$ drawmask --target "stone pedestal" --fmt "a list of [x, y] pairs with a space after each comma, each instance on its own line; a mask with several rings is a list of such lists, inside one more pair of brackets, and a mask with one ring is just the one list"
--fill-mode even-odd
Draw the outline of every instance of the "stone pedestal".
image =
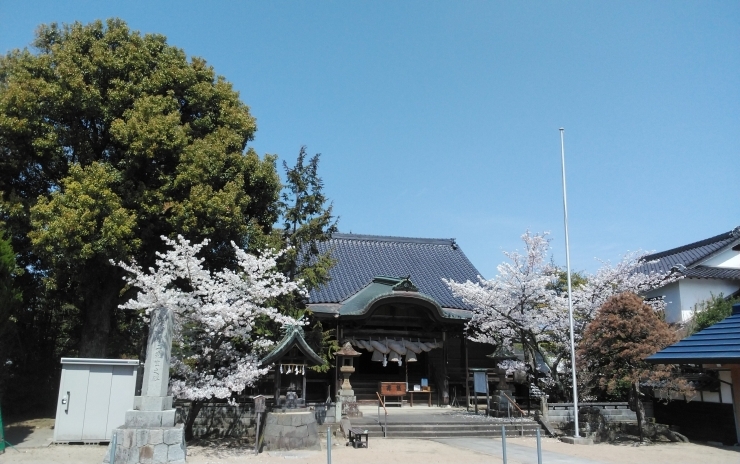
[[318, 427], [316, 421], [314, 412], [310, 411], [301, 411], [298, 410], [284, 413], [274, 412], [268, 413], [265, 422], [265, 428], [263, 433], [264, 439], [264, 451], [303, 449], [321, 450], [320, 440], [318, 434]]
[[361, 411], [359, 411], [357, 403], [356, 397], [353, 390], [340, 390], [339, 396], [339, 400], [341, 403], [341, 410], [343, 416], [352, 417], [362, 417], [363, 415]]
[[[125, 426], [114, 430], [114, 440], [109, 444], [103, 464], [186, 464], [186, 447], [184, 429], [181, 424], [179, 427], [164, 427], [142, 428]], [[114, 460], [111, 461], [111, 451], [114, 441], [116, 446]]]
[[510, 397], [508, 398], [513, 398], [513, 391], [506, 389], [508, 390], [493, 390], [490, 395], [491, 409], [487, 414], [499, 417], [503, 417], [508, 416], [510, 407], [513, 414], [515, 414], [513, 405], [510, 405], [510, 403], [504, 395], [504, 393]]

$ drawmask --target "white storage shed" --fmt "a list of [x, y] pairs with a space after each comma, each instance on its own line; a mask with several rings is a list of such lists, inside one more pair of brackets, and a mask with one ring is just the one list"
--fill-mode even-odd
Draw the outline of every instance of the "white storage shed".
[[113, 429], [124, 425], [126, 411], [133, 408], [139, 360], [120, 359], [61, 358], [62, 370], [56, 415], [54, 434], [54, 442], [101, 442], [110, 441]]

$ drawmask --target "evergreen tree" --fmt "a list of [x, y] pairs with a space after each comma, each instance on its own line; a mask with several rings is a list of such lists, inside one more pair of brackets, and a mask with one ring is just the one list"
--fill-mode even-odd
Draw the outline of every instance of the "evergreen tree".
[[[183, 51], [168, 44], [164, 36], [131, 31], [122, 20], [112, 19], [102, 23], [40, 26], [33, 50], [15, 50], [0, 58], [0, 219], [6, 222], [22, 267], [30, 270], [26, 303], [47, 322], [66, 307], [71, 318], [69, 331], [64, 335], [83, 358], [121, 354], [120, 337], [110, 337], [111, 330], [129, 330], [132, 322], [115, 309], [128, 295], [122, 295], [122, 271], [109, 262], [133, 258], [144, 267], [152, 264], [162, 235], [173, 237], [180, 233], [197, 242], [208, 237], [212, 243], [205, 252], [209, 265], [219, 268], [230, 264], [230, 240], [251, 249], [262, 248], [278, 216], [279, 182], [274, 157], [261, 158], [247, 146], [256, 129], [255, 120], [230, 84], [200, 58], [187, 59]], [[49, 336], [58, 347], [57, 332]]]
[[0, 399], [2, 399], [9, 378], [13, 369], [13, 352], [18, 350], [18, 340], [16, 323], [18, 310], [21, 302], [21, 294], [14, 281], [21, 271], [16, 264], [15, 254], [12, 248], [9, 237], [5, 237], [4, 229], [0, 228]]
[[[281, 259], [281, 268], [286, 275], [292, 279], [299, 279], [307, 292], [329, 281], [329, 271], [335, 262], [330, 252], [320, 252], [319, 243], [328, 241], [337, 230], [337, 218], [332, 215], [332, 205], [323, 194], [323, 182], [318, 173], [320, 153], [308, 158], [306, 147], [302, 145], [295, 164], [292, 168], [284, 161], [286, 180], [281, 197], [281, 207], [283, 227], [280, 231], [282, 246], [287, 247]], [[327, 361], [331, 359], [338, 346], [332, 329], [325, 331], [319, 321], [310, 321], [311, 327], [305, 333], [305, 338], [314, 350]], [[282, 309], [295, 318], [300, 318], [305, 312], [306, 297], [295, 292], [290, 295], [284, 296], [281, 302]], [[315, 368], [322, 371], [329, 369], [330, 363]]]

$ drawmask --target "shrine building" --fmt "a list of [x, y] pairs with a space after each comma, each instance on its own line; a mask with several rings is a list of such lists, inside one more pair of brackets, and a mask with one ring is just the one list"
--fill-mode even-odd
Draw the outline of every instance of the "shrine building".
[[[335, 329], [339, 346], [349, 342], [361, 355], [354, 360], [355, 372], [352, 376], [352, 385], [359, 401], [376, 399], [379, 382], [405, 382], [409, 390], [420, 384], [427, 384], [434, 394], [434, 402], [440, 405], [465, 402], [467, 382], [466, 376], [471, 368], [495, 368], [498, 361], [492, 357], [494, 346], [467, 341], [464, 332], [466, 323], [472, 316], [471, 307], [455, 296], [442, 279], [477, 282], [479, 273], [453, 239], [428, 239], [336, 233], [328, 241], [320, 244], [320, 252], [330, 252], [336, 263], [330, 272], [331, 281], [310, 293], [308, 307], [325, 329]], [[328, 373], [307, 372], [307, 401], [323, 401], [336, 395], [341, 376], [334, 365]]]

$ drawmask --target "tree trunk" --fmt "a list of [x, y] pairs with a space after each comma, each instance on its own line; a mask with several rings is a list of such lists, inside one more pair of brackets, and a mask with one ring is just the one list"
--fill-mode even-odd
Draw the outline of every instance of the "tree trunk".
[[186, 421], [184, 426], [185, 432], [185, 438], [187, 442], [193, 439], [193, 427], [195, 420], [203, 406], [204, 402], [199, 400], [195, 400], [191, 402]]
[[643, 427], [645, 422], [645, 412], [644, 407], [640, 398], [641, 394], [639, 388], [639, 382], [636, 381], [632, 383], [630, 390], [630, 395], [629, 401], [630, 409], [636, 413], [637, 418], [640, 441], [642, 443], [644, 439]]
[[119, 301], [118, 294], [123, 285], [120, 272], [99, 269], [99, 272], [90, 274], [90, 278], [84, 280], [79, 284], [90, 286], [84, 293], [83, 311], [84, 315], [79, 353], [80, 357], [89, 358], [102, 358], [106, 356], [108, 340], [111, 328], [111, 315], [117, 308]]

